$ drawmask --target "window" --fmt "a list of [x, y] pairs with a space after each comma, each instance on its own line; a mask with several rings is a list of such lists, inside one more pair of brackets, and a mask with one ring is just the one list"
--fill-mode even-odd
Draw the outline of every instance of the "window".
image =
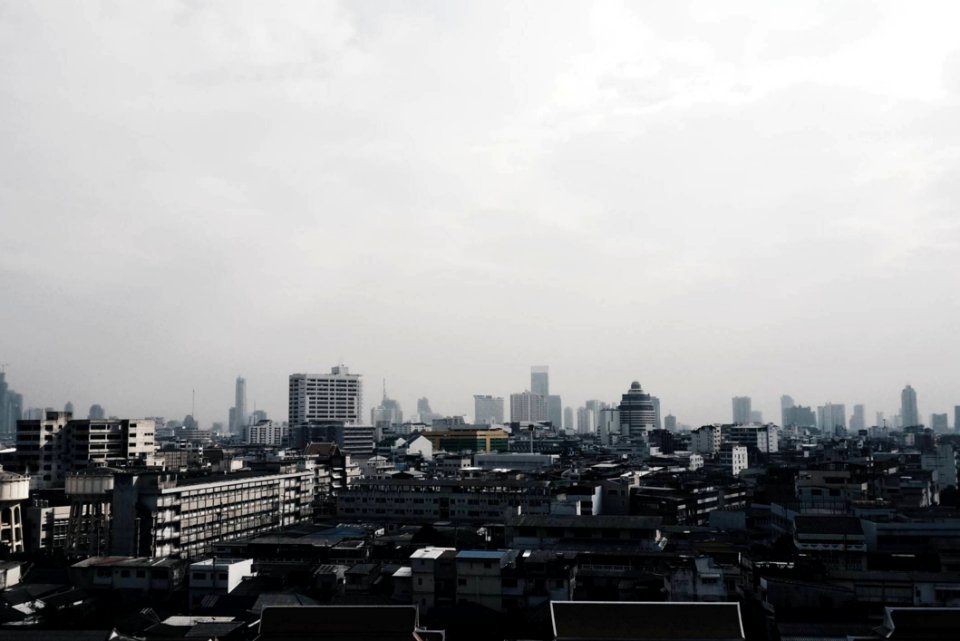
[[206, 573], [204, 572], [194, 572], [192, 576], [193, 581], [194, 580], [206, 580]]
[[228, 577], [227, 573], [225, 572], [219, 572], [217, 578], [222, 581], [226, 581]]

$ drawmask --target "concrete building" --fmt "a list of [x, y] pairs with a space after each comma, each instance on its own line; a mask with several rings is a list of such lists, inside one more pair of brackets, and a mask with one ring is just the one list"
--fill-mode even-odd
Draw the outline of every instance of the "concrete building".
[[671, 414], [664, 417], [664, 429], [673, 432], [677, 431], [677, 421], [676, 417]]
[[362, 393], [361, 376], [357, 374], [350, 374], [347, 367], [340, 365], [332, 368], [330, 374], [307, 374], [303, 373], [291, 374], [289, 378], [289, 422], [292, 427], [318, 421], [341, 421], [347, 423], [360, 423], [362, 404]]
[[728, 470], [734, 476], [739, 476], [740, 472], [748, 468], [748, 447], [731, 443], [725, 443], [721, 445], [719, 452], [719, 458], [720, 464]]
[[242, 437], [244, 433], [244, 429], [247, 424], [248, 420], [246, 405], [246, 382], [244, 378], [237, 376], [235, 383], [235, 405], [231, 408], [228, 426], [230, 434]]
[[717, 425], [703, 426], [691, 432], [691, 450], [695, 453], [706, 455], [712, 455], [719, 451], [722, 440], [722, 434], [721, 427]]
[[122, 590], [168, 594], [181, 587], [186, 575], [185, 562], [177, 559], [163, 559], [144, 557], [106, 556], [92, 556], [72, 565], [68, 572], [71, 582], [79, 588], [87, 590]]
[[533, 366], [531, 369], [531, 382], [530, 389], [531, 393], [539, 395], [545, 398], [550, 395], [549, 376], [549, 370], [548, 366]]
[[432, 523], [439, 521], [450, 521], [458, 523], [482, 524], [499, 520], [518, 509], [525, 514], [549, 514], [552, 497], [549, 483], [540, 481], [433, 479], [395, 478], [389, 479], [359, 479], [336, 495], [337, 514], [340, 518], [381, 522]]
[[491, 395], [474, 395], [474, 424], [481, 425], [498, 425], [503, 424], [504, 418], [504, 401], [503, 397], [495, 397]]
[[21, 504], [25, 503], [29, 497], [29, 481], [27, 477], [3, 471], [0, 467], [0, 548], [8, 554], [24, 552], [24, 536]]
[[855, 434], [862, 430], [866, 429], [865, 408], [863, 404], [856, 404], [853, 408], [853, 413], [850, 418], [849, 429]]
[[506, 452], [509, 448], [509, 435], [501, 430], [465, 429], [458, 430], [423, 432], [422, 436], [431, 442], [435, 451], [443, 451], [452, 453], [469, 452]]
[[46, 419], [19, 421], [17, 425], [17, 464], [31, 479], [31, 487], [38, 488], [62, 486], [67, 474], [93, 466], [121, 465], [134, 461], [145, 463], [151, 462], [156, 451], [154, 420], [148, 419], [73, 420], [71, 415], [63, 412], [47, 412]]
[[847, 428], [845, 404], [834, 404], [829, 402], [817, 408], [817, 426], [824, 435], [844, 434]]
[[921, 424], [916, 392], [909, 384], [901, 391], [901, 410], [900, 414], [902, 427], [909, 427]]
[[510, 395], [510, 418], [511, 422], [543, 422], [549, 420], [547, 401], [546, 397], [529, 391], [524, 392]]
[[948, 415], [945, 413], [935, 413], [931, 415], [930, 428], [936, 433], [944, 433], [949, 430], [948, 419]]
[[657, 412], [656, 407], [650, 394], [644, 392], [639, 382], [634, 381], [627, 392], [623, 394], [618, 408], [621, 427], [621, 436], [628, 437], [642, 437], [646, 431], [655, 429], [657, 425]]
[[751, 422], [752, 402], [750, 397], [744, 396], [740, 397], [733, 397], [732, 402], [732, 423], [746, 425]]
[[474, 456], [474, 465], [484, 470], [502, 469], [506, 470], [530, 472], [537, 471], [554, 466], [559, 462], [559, 455], [551, 454], [523, 453], [479, 453]]
[[313, 471], [280, 471], [275, 473], [244, 472], [232, 474], [183, 478], [175, 474], [154, 472], [117, 474], [113, 491], [110, 548], [113, 555], [193, 558], [208, 553], [216, 542], [240, 539], [311, 521], [314, 489]]
[[722, 442], [742, 445], [746, 447], [755, 447], [761, 452], [769, 454], [779, 452], [779, 440], [777, 426], [769, 425], [730, 425], [721, 427], [721, 434]]
[[450, 547], [436, 547], [431, 546], [415, 550], [410, 556], [412, 583], [412, 601], [424, 614], [438, 606], [452, 606], [456, 600], [457, 587], [456, 583], [457, 571], [456, 563], [457, 549]]
[[497, 551], [465, 550], [457, 553], [456, 558], [457, 586], [456, 599], [458, 604], [471, 603], [499, 612], [503, 609], [503, 570], [516, 556], [516, 551]]
[[238, 587], [245, 578], [254, 576], [252, 559], [221, 559], [211, 558], [190, 564], [188, 575], [188, 586], [189, 604], [192, 609], [199, 607], [204, 597], [211, 595], [224, 595], [229, 594]]
[[792, 406], [783, 410], [783, 427], [817, 427], [817, 419], [816, 414], [812, 408], [808, 406], [796, 405], [798, 406]]
[[562, 400], [559, 395], [547, 395], [547, 412], [548, 420], [552, 425], [554, 427], [558, 429], [562, 428], [563, 418], [563, 411]]
[[289, 437], [289, 426], [284, 423], [275, 423], [269, 420], [250, 425], [246, 427], [246, 443], [253, 445], [262, 445], [266, 446], [279, 447], [287, 444]]
[[576, 430], [577, 428], [575, 421], [575, 416], [573, 408], [569, 406], [564, 408], [563, 417], [563, 423], [562, 428], [569, 430]]

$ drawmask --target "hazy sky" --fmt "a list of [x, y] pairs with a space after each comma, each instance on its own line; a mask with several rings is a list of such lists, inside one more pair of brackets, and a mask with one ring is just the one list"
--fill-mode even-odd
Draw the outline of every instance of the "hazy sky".
[[905, 382], [917, 388], [922, 417], [960, 403], [960, 43], [958, 2], [519, 2], [27, 2], [0, 0], [0, 360], [30, 406], [102, 403], [112, 415], [184, 417], [196, 388], [200, 422], [226, 421], [236, 375], [247, 377], [249, 403], [285, 419], [287, 375], [299, 371], [325, 371], [341, 360], [365, 377], [367, 415], [383, 379], [408, 414], [422, 395], [440, 412], [471, 414], [473, 393], [508, 394], [528, 387], [530, 365], [549, 364], [552, 389], [575, 407], [588, 398], [615, 400], [636, 378], [685, 424], [729, 420], [732, 395], [750, 395], [767, 418], [778, 419], [781, 392], [805, 404], [864, 402], [868, 411], [895, 411]]

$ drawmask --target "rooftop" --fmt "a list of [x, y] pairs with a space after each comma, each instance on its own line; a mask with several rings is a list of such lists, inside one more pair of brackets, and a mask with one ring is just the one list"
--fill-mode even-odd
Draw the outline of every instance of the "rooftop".
[[740, 641], [745, 637], [738, 603], [664, 602], [563, 602], [553, 601], [551, 607], [554, 635], [558, 641], [614, 640], [619, 641]]

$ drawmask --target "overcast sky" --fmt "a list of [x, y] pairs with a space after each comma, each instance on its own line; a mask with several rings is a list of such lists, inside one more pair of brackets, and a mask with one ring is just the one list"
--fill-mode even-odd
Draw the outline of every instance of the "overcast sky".
[[916, 387], [922, 417], [960, 405], [960, 67], [960, 3], [794, 2], [349, 2], [0, 2], [0, 361], [29, 406], [102, 403], [113, 415], [184, 417], [195, 388], [200, 422], [226, 421], [237, 374], [248, 380], [248, 403], [285, 419], [288, 374], [324, 370], [341, 361], [364, 376], [366, 417], [384, 379], [408, 414], [422, 395], [440, 412], [472, 414], [473, 393], [507, 394], [528, 388], [530, 365], [550, 365], [552, 390], [574, 408], [590, 397], [614, 401], [636, 378], [685, 424], [730, 420], [732, 395], [750, 395], [768, 419], [779, 420], [779, 394], [788, 393], [803, 404], [866, 403], [868, 414], [897, 411], [903, 384]]

